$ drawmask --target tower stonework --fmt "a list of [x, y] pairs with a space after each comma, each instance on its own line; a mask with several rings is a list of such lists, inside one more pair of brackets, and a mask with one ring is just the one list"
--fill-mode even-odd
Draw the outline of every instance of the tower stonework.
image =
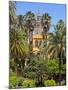
[[34, 28], [33, 35], [33, 52], [37, 54], [39, 51], [40, 53], [40, 48], [38, 48], [42, 45], [43, 41], [43, 37], [42, 32], [43, 34], [43, 28], [41, 23], [41, 19], [42, 17], [41, 16], [37, 16], [36, 21]]
[[34, 34], [42, 34], [43, 30], [43, 28], [41, 24], [41, 16], [37, 16], [36, 21], [36, 23], [34, 27]]

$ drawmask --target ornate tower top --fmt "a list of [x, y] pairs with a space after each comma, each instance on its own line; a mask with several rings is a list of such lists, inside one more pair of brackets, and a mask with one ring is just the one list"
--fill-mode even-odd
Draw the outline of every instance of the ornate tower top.
[[38, 11], [37, 18], [37, 22], [41, 22], [41, 17], [39, 9]]
[[39, 9], [38, 11], [38, 15], [36, 17], [36, 23], [34, 29], [34, 34], [41, 34], [43, 30], [41, 23], [41, 19], [42, 17], [39, 12]]

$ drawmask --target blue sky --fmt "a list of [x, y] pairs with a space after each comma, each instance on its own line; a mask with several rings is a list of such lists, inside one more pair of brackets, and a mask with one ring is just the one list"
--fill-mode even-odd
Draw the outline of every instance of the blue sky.
[[[52, 18], [51, 22], [52, 24], [53, 26], [53, 24], [56, 25], [60, 18], [61, 19], [65, 22], [65, 20], [66, 12], [65, 14], [66, 9], [66, 5], [62, 4], [53, 4], [43, 3], [39, 3], [25, 2], [16, 2], [16, 14], [18, 15], [22, 15], [26, 14], [27, 11], [31, 11], [35, 14], [38, 15], [38, 11], [41, 16], [43, 13], [48, 13]], [[53, 31], [53, 27], [51, 27], [51, 29], [49, 30]]]

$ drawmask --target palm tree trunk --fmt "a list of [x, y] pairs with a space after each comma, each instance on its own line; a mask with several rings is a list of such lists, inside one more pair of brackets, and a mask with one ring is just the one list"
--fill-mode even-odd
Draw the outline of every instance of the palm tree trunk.
[[33, 44], [33, 31], [29, 31], [29, 61], [30, 59], [32, 54]]
[[23, 77], [23, 73], [24, 65], [24, 61], [22, 62], [21, 60], [21, 74]]
[[61, 66], [62, 54], [62, 46], [63, 48], [62, 43], [61, 41], [61, 46], [60, 50], [61, 50], [60, 54], [59, 63], [59, 86], [61, 86]]
[[46, 33], [46, 60], [47, 58], [47, 31]]
[[45, 50], [44, 55], [45, 53], [44, 57], [44, 60], [47, 59], [47, 48], [46, 50], [47, 44], [47, 31], [45, 35], [44, 33], [45, 37], [44, 35], [44, 44]]

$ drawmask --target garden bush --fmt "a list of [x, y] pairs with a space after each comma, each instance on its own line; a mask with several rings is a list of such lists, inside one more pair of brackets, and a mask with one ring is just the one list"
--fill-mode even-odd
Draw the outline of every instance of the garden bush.
[[35, 82], [36, 81], [27, 79], [23, 81], [22, 87], [25, 88], [31, 88], [35, 87]]
[[22, 87], [23, 79], [22, 77], [11, 76], [10, 79], [10, 85], [9, 85], [11, 89], [18, 88]]
[[9, 88], [13, 89], [16, 88], [20, 88], [18, 87], [22, 86], [23, 80], [25, 78], [21, 77], [17, 77], [15, 73], [10, 69], [10, 75], [9, 79], [10, 85], [9, 83]]
[[9, 79], [10, 84], [9, 87], [14, 89], [15, 88], [17, 83], [17, 79], [16, 76], [11, 76]]
[[17, 82], [17, 78], [16, 75], [12, 70], [11, 68], [10, 70], [10, 75], [9, 80], [10, 84], [9, 82], [9, 88], [15, 88]]
[[49, 60], [47, 62], [47, 68], [48, 66], [47, 70], [48, 68], [48, 73], [49, 77], [52, 77], [58, 74], [59, 70], [59, 66], [57, 65], [59, 65], [59, 61], [54, 59]]
[[44, 81], [44, 85], [45, 87], [52, 86], [56, 86], [56, 84], [55, 80], [51, 79], [52, 80], [48, 80]]

